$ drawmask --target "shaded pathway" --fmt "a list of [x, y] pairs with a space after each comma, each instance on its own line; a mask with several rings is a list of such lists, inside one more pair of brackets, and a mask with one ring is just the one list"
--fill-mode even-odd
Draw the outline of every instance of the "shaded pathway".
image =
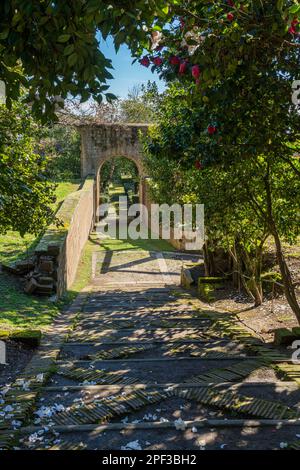
[[67, 341], [61, 345], [55, 371], [38, 394], [34, 413], [22, 425], [19, 444], [22, 448], [81, 449], [203, 449], [279, 449], [296, 440], [300, 433], [299, 418], [300, 393], [296, 382], [281, 382], [274, 372], [274, 365], [286, 359], [276, 351], [267, 349], [256, 339], [241, 332], [237, 324], [237, 337], [229, 337], [223, 317], [206, 308], [196, 299], [179, 287], [180, 268], [185, 256], [181, 254], [127, 250], [98, 253], [94, 259], [94, 278], [77, 316], [78, 309], [73, 309], [76, 321]]

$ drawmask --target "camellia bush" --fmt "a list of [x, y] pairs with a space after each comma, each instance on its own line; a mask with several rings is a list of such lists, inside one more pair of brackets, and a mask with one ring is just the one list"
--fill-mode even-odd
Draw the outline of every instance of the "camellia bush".
[[239, 280], [258, 306], [263, 300], [262, 280], [263, 256], [266, 241], [273, 237], [275, 244], [278, 261], [287, 299], [298, 319], [298, 304], [295, 293], [295, 288], [282, 249], [282, 241], [296, 243], [300, 230], [299, 216], [300, 202], [299, 158], [294, 158], [292, 162], [284, 154], [272, 153], [256, 155], [244, 159], [234, 158], [230, 164], [222, 162], [211, 164], [202, 164], [202, 149], [210, 138], [209, 132], [205, 137], [199, 130], [206, 117], [206, 108], [198, 95], [182, 86], [172, 85], [166, 94], [161, 106], [157, 124], [151, 128], [144, 142], [147, 166], [150, 177], [153, 198], [159, 203], [203, 203], [205, 207], [205, 222], [207, 241], [204, 249], [206, 266], [211, 266], [210, 259], [212, 253], [220, 248], [226, 251], [230, 257], [229, 271]]
[[300, 117], [297, 106], [292, 100], [293, 86], [299, 78], [300, 54], [300, 3], [295, 0], [280, 1], [272, 0], [231, 1], [218, 0], [207, 2], [194, 0], [186, 2], [178, 2], [172, 27], [163, 29], [154, 49], [140, 59], [141, 64], [159, 72], [167, 81], [178, 81], [195, 96], [202, 109], [202, 119], [198, 130], [203, 136], [201, 151], [201, 164], [225, 163], [229, 164], [234, 160], [271, 152], [284, 153], [284, 158], [292, 157], [294, 153], [293, 145], [299, 139]]
[[[173, 158], [186, 167], [193, 166], [202, 171], [208, 167], [215, 168], [217, 178], [219, 170], [239, 173], [239, 184], [246, 187], [255, 180], [253, 172], [243, 174], [237, 169], [255, 168], [261, 178], [261, 188], [264, 196], [255, 196], [250, 186], [248, 192], [266, 230], [273, 237], [286, 297], [300, 323], [300, 309], [291, 275], [283, 254], [281, 239], [294, 233], [294, 223], [300, 223], [297, 216], [290, 220], [289, 203], [285, 203], [285, 197], [292, 195], [292, 203], [299, 209], [299, 193], [295, 190], [294, 181], [299, 180], [299, 167], [297, 155], [300, 151], [300, 115], [298, 105], [292, 98], [295, 81], [299, 79], [300, 49], [300, 6], [298, 0], [258, 0], [228, 1], [218, 0], [207, 2], [194, 0], [178, 3], [171, 27], [163, 28], [160, 36], [156, 38], [156, 46], [140, 59], [141, 65], [150, 66], [168, 80], [181, 83], [188, 96], [187, 124], [182, 124], [184, 131], [177, 128], [180, 138], [171, 141], [175, 131], [162, 124], [161, 141], [173, 145]], [[282, 186], [283, 196], [274, 197], [274, 180], [278, 165], [287, 172], [286, 179], [292, 178], [293, 184], [291, 188]], [[156, 152], [155, 146], [159, 145], [156, 140], [149, 143], [148, 152]], [[177, 100], [177, 114], [182, 113], [181, 102]], [[172, 121], [175, 125], [178, 119], [174, 116]], [[257, 165], [262, 158], [264, 163]]]

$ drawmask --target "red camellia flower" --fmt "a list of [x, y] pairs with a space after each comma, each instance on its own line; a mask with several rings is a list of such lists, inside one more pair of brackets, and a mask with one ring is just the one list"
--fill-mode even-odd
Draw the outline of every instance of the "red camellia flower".
[[232, 7], [235, 7], [235, 4], [233, 0], [227, 0], [228, 5]]
[[183, 18], [180, 18], [180, 28], [183, 29], [184, 29], [185, 25], [185, 22]]
[[233, 13], [228, 13], [227, 16], [228, 21], [233, 21], [234, 20], [234, 16]]
[[175, 66], [180, 64], [180, 59], [176, 56], [170, 56], [169, 60], [170, 64]]
[[195, 80], [198, 80], [200, 76], [200, 69], [198, 65], [193, 65], [192, 68], [192, 72], [191, 70], [192, 75]]
[[215, 134], [217, 130], [216, 126], [215, 126], [211, 124], [210, 124], [207, 129], [209, 135], [211, 135]]
[[146, 67], [149, 67], [150, 63], [150, 61], [148, 57], [146, 56], [145, 56], [139, 61], [140, 63], [140, 64]]
[[296, 18], [294, 18], [288, 31], [291, 34], [297, 34], [297, 29], [296, 31], [297, 26], [299, 23], [298, 19]]
[[184, 74], [186, 72], [187, 66], [187, 62], [185, 61], [183, 62], [181, 62], [180, 65], [179, 70], [179, 74]]
[[199, 170], [202, 168], [202, 165], [200, 161], [198, 160], [196, 160], [194, 166], [195, 164], [195, 168]]
[[163, 61], [160, 57], [157, 57], [153, 58], [153, 63], [157, 66], [161, 66], [163, 62]]

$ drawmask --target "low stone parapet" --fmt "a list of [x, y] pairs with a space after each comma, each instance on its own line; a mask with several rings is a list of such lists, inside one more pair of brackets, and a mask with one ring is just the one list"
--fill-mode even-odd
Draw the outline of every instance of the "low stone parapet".
[[94, 187], [95, 183], [93, 177], [87, 177], [82, 186], [79, 190], [67, 196], [56, 215], [58, 223], [50, 226], [46, 231], [36, 248], [34, 254], [34, 268], [26, 277], [27, 279], [25, 287], [25, 292], [50, 295], [55, 293], [60, 298], [66, 290], [70, 288], [75, 279], [78, 265], [84, 246], [88, 239], [89, 235], [94, 223]]

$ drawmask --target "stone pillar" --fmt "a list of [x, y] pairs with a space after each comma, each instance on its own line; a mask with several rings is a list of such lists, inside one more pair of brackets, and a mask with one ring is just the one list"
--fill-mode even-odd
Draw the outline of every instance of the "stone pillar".
[[94, 174], [93, 162], [92, 155], [93, 152], [92, 143], [90, 136], [90, 131], [88, 127], [80, 127], [81, 143], [81, 178], [85, 178], [89, 175]]

